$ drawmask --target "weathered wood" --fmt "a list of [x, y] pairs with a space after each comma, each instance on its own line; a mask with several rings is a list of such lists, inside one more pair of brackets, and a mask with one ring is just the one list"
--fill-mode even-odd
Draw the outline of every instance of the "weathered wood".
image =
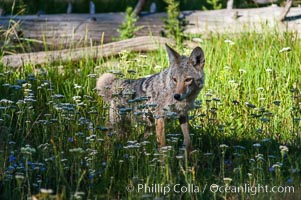
[[280, 21], [284, 21], [291, 8], [293, 4], [293, 0], [287, 0], [286, 3], [285, 7], [282, 13], [280, 14], [279, 19]]
[[[119, 37], [119, 34], [116, 29], [120, 26], [124, 19], [124, 13], [106, 13], [104, 14], [97, 14], [93, 15], [87, 14], [69, 14], [47, 15], [42, 15], [38, 16], [34, 15], [10, 17], [6, 16], [4, 17], [0, 17], [0, 26], [7, 27], [11, 18], [16, 22], [18, 22], [17, 31], [15, 32], [21, 33], [24, 38], [34, 39], [42, 41], [46, 44], [59, 47], [67, 47], [76, 45], [77, 46], [83, 46], [91, 41], [95, 44], [108, 43]], [[136, 25], [143, 27], [134, 34], [137, 36], [145, 36], [147, 35], [160, 36], [162, 31], [164, 31], [164, 23], [162, 19], [167, 15], [164, 13], [157, 13], [152, 15], [140, 16]]]
[[[205, 12], [199, 11], [188, 13], [186, 13], [186, 20], [189, 22], [185, 29], [185, 33], [196, 34], [201, 34], [204, 36], [209, 36], [213, 34], [238, 34], [244, 32], [258, 32], [258, 33], [266, 31], [277, 30], [280, 32], [285, 31], [289, 31], [296, 32], [300, 37], [301, 29], [301, 8], [291, 8], [284, 22], [279, 22], [278, 19], [283, 10], [283, 8], [275, 6], [271, 6], [269, 7], [260, 8], [252, 9], [234, 9], [231, 11], [224, 9]], [[237, 17], [232, 17], [235, 12]]]
[[254, 3], [261, 4], [268, 4], [275, 3], [278, 1], [276, 0], [253, 0]]
[[51, 51], [31, 53], [27, 53], [11, 55], [3, 56], [1, 61], [4, 65], [16, 68], [29, 64], [34, 65], [39, 65], [47, 63], [59, 62], [76, 61], [86, 58], [98, 58], [111, 56], [116, 55], [120, 52], [124, 50], [138, 51], [140, 52], [156, 50], [162, 45], [166, 43], [173, 43], [172, 41], [166, 38], [146, 36], [139, 37], [106, 44], [98, 46], [88, 47], [82, 48]]
[[232, 10], [233, 8], [233, 6], [234, 0], [227, 0], [227, 8], [228, 10]]
[[135, 7], [134, 11], [133, 12], [137, 15], [139, 15], [141, 11], [142, 11], [145, 6], [147, 2], [147, 0], [138, 0], [138, 2], [136, 6]]
[[[114, 41], [114, 39], [119, 37], [117, 29], [121, 24], [124, 19], [124, 13], [108, 13], [104, 14], [97, 14], [93, 15], [85, 14], [72, 14], [29, 16], [18, 16], [12, 19], [20, 23], [15, 33], [22, 33], [22, 37], [32, 39], [38, 40], [42, 43], [51, 45], [52, 49], [75, 47], [85, 46], [90, 45], [91, 41], [95, 45]], [[238, 34], [242, 32], [263, 31], [269, 28], [276, 28], [280, 31], [297, 31], [299, 35], [301, 32], [301, 8], [291, 8], [287, 16], [283, 22], [279, 22], [278, 19], [284, 9], [276, 6], [270, 7], [251, 9], [235, 9], [229, 10], [225, 9], [210, 11], [182, 11], [188, 24], [185, 28], [185, 33], [202, 34], [209, 37], [212, 33], [221, 33]], [[146, 35], [161, 36], [164, 31], [164, 24], [163, 19], [166, 18], [166, 13], [156, 13], [154, 14], [144, 15], [140, 16], [136, 25], [144, 27], [136, 33], [136, 36], [144, 36]], [[11, 17], [0, 17], [0, 25], [6, 27]]]

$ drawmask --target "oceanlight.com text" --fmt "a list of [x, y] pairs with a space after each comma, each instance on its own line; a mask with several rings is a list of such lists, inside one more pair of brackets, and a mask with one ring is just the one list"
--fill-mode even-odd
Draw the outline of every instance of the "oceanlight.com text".
[[273, 186], [257, 184], [253, 185], [248, 184], [244, 184], [240, 186], [227, 185], [223, 185], [211, 184], [209, 188], [210, 192], [215, 193], [247, 193], [251, 195], [255, 195], [259, 193], [293, 193], [296, 191], [295, 190], [294, 186]]
[[159, 193], [165, 195], [169, 193], [203, 193], [207, 192], [216, 193], [246, 193], [251, 195], [255, 195], [261, 193], [294, 193], [295, 191], [294, 186], [273, 186], [257, 184], [253, 185], [248, 184], [244, 184], [239, 186], [230, 185], [206, 184], [203, 187], [192, 184], [183, 185], [179, 184], [170, 185], [156, 184], [150, 184], [152, 185], [144, 184], [137, 184], [136, 186], [130, 185], [126, 186], [126, 190], [129, 192], [136, 192], [146, 194], [157, 194]]

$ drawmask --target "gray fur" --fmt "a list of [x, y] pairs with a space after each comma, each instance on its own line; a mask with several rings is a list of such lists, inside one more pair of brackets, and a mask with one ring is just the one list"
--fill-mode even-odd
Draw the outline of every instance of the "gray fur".
[[[105, 101], [110, 102], [110, 122], [113, 124], [121, 120], [118, 116], [118, 110], [122, 107], [130, 107], [129, 100], [140, 98], [147, 98], [146, 104], [156, 104], [156, 107], [153, 109], [151, 117], [156, 119], [161, 118], [166, 118], [166, 112], [170, 111], [175, 113], [180, 117], [187, 116], [188, 111], [193, 108], [194, 102], [203, 87], [205, 77], [203, 69], [205, 61], [203, 52], [201, 48], [197, 47], [194, 49], [189, 57], [180, 55], [166, 44], [166, 47], [169, 59], [169, 67], [160, 73], [154, 74], [146, 78], [142, 78], [135, 80], [130, 80], [118, 79], [115, 75], [107, 73], [102, 75], [98, 80], [96, 86], [99, 95], [103, 97]], [[185, 143], [190, 143], [189, 135], [186, 133], [189, 141]], [[177, 94], [178, 99], [175, 99]]]

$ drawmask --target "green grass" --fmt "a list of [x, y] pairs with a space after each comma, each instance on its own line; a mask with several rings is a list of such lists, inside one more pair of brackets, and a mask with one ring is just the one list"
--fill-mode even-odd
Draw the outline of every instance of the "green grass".
[[[177, 121], [170, 120], [167, 130], [167, 148], [158, 153], [155, 135], [143, 139], [143, 124], [131, 124], [131, 134], [126, 138], [120, 137], [114, 129], [108, 133], [104, 130], [106, 126], [108, 105], [104, 103], [94, 90], [96, 79], [100, 74], [111, 70], [120, 71], [128, 78], [135, 78], [158, 72], [168, 66], [167, 56], [164, 49], [144, 55], [122, 51], [119, 58], [99, 59], [95, 61], [87, 59], [77, 63], [67, 63], [60, 65], [51, 64], [39, 67], [27, 66], [17, 72], [0, 65], [0, 163], [1, 199], [25, 199], [33, 195], [46, 199], [58, 198], [63, 199], [233, 199], [300, 199], [300, 175], [301, 171], [300, 138], [301, 99], [300, 86], [301, 75], [300, 42], [293, 33], [282, 34], [276, 32], [259, 34], [251, 33], [235, 36], [213, 36], [199, 45], [204, 49], [206, 56], [206, 84], [200, 95], [197, 108], [190, 113], [191, 134], [194, 150], [190, 162], [186, 160], [181, 151], [182, 136]], [[214, 188], [214, 184], [222, 186], [250, 186], [249, 192], [230, 192], [220, 191], [215, 193], [211, 192]], [[255, 187], [259, 186], [278, 187], [283, 191], [285, 186], [294, 186], [294, 192], [265, 192], [261, 188], [256, 194]], [[138, 191], [139, 183], [150, 186], [148, 191]], [[192, 49], [178, 49], [181, 53], [189, 54]], [[134, 192], [127, 192], [127, 186], [134, 187]], [[188, 185], [194, 192], [184, 192]], [[279, 51], [285, 47], [290, 47], [291, 51]], [[162, 188], [154, 192], [154, 186]], [[164, 195], [163, 190], [172, 190]], [[136, 73], [131, 73], [127, 71], [135, 69]], [[178, 192], [181, 185], [183, 192]], [[172, 191], [176, 184], [176, 191]]]

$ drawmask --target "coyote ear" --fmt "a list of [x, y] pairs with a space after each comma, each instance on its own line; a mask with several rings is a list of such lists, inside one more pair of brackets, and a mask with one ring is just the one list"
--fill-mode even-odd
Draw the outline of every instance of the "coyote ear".
[[197, 48], [194, 48], [189, 58], [189, 59], [192, 63], [195, 68], [199, 70], [202, 70], [205, 64], [205, 56], [203, 50], [199, 47], [195, 47]]
[[165, 44], [169, 59], [170, 66], [175, 63], [178, 63], [180, 55], [174, 50], [166, 44]]

